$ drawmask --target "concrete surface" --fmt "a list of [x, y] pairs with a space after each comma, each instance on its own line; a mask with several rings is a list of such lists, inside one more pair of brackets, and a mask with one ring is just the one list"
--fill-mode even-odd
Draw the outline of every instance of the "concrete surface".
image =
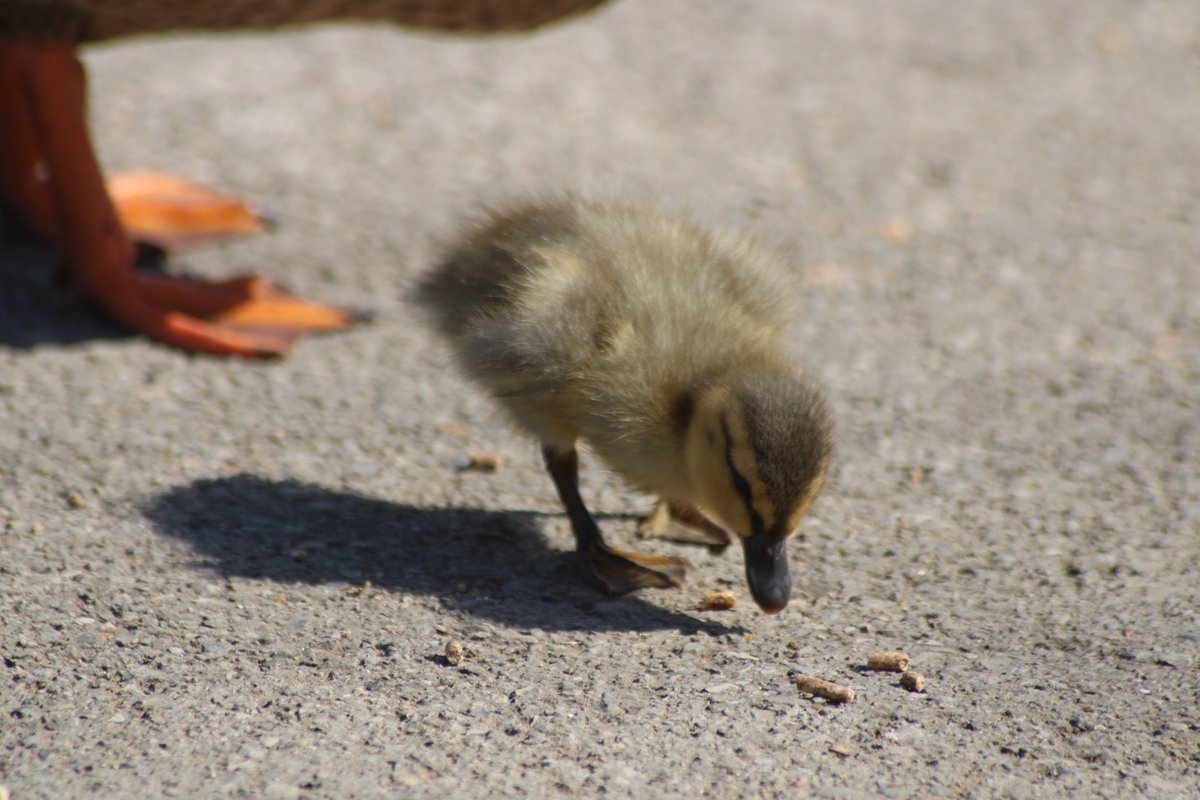
[[[111, 167], [171, 167], [271, 204], [284, 224], [274, 234], [186, 253], [176, 265], [212, 276], [261, 267], [306, 293], [376, 310], [376, 324], [306, 342], [284, 363], [259, 364], [190, 357], [120, 333], [52, 283], [53, 252], [9, 230], [0, 241], [0, 777], [12, 798], [713, 797], [1200, 797], [1200, 8], [1191, 0], [796, 2], [625, 0], [592, 18], [527, 39], [466, 42], [351, 26], [256, 36], [129, 41], [89, 50], [97, 141]], [[764, 617], [748, 600], [736, 551], [719, 558], [662, 542], [646, 546], [686, 554], [698, 565], [686, 590], [608, 600], [577, 579], [568, 530], [534, 448], [446, 368], [447, 358], [401, 301], [405, 285], [480, 202], [561, 187], [656, 198], [711, 222], [747, 228], [793, 252], [798, 284], [795, 343], [827, 388], [839, 421], [837, 471], [792, 550], [797, 599], [780, 617]], [[585, 490], [614, 540], [628, 543], [647, 501], [585, 465]], [[890, 675], [861, 671], [868, 650], [906, 649], [929, 687], [911, 695]], [[786, 675], [794, 669], [853, 685], [859, 700], [843, 708], [799, 696]], [[455, 471], [454, 462], [479, 449], [505, 457], [495, 475]], [[734, 612], [698, 612], [700, 594], [725, 587], [739, 595]], [[450, 638], [463, 642], [469, 657], [455, 669], [438, 657]]]

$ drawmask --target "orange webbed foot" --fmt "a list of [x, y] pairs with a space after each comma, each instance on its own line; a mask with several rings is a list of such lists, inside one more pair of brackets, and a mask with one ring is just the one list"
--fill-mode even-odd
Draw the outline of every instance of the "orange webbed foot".
[[[126, 284], [101, 290], [99, 300], [127, 326], [184, 349], [224, 355], [255, 356], [278, 356], [287, 352], [295, 340], [308, 333], [344, 328], [356, 320], [355, 315], [341, 309], [297, 298], [265, 278], [253, 275], [214, 282], [135, 271]], [[128, 238], [169, 251], [207, 239], [259, 232], [269, 225], [266, 219], [245, 201], [167, 172], [132, 171], [110, 174], [106, 181], [107, 190]]]
[[172, 250], [205, 239], [260, 232], [271, 225], [270, 220], [249, 204], [237, 197], [219, 192], [207, 186], [176, 175], [155, 171], [126, 171], [108, 174], [106, 186], [127, 235], [135, 241], [147, 243], [166, 250]]
[[297, 339], [309, 333], [339, 329], [358, 321], [361, 317], [342, 309], [293, 296], [259, 275], [237, 278], [215, 283], [148, 273], [135, 272], [123, 285], [105, 287], [98, 292], [101, 304], [122, 324], [164, 342], [190, 351], [250, 357], [269, 357], [284, 355]]
[[[345, 310], [298, 298], [262, 276], [251, 275], [214, 282], [135, 270], [136, 250], [117, 246], [95, 248], [75, 260], [74, 270], [87, 292], [124, 326], [185, 350], [221, 355], [268, 357], [285, 355], [296, 340], [308, 333], [340, 329], [362, 318]], [[180, 177], [158, 172], [132, 172], [115, 174], [107, 179], [108, 198], [99, 198], [114, 207], [122, 230], [108, 235], [168, 250], [207, 239], [256, 232], [267, 226], [263, 218], [246, 203]]]
[[0, 152], [0, 199], [17, 210], [33, 229], [60, 245], [69, 271], [85, 293], [124, 326], [184, 349], [222, 355], [273, 356], [284, 354], [298, 337], [310, 332], [341, 328], [356, 320], [348, 311], [296, 298], [263, 278], [247, 277], [212, 283], [136, 271], [136, 238], [170, 248], [200, 238], [255, 231], [263, 227], [263, 219], [245, 204], [184, 180], [157, 173], [135, 173], [104, 182], [85, 123], [85, 81], [71, 41], [0, 42]]

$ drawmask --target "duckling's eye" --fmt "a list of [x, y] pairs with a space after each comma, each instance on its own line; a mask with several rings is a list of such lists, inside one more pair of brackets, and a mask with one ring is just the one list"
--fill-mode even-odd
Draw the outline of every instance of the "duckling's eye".
[[715, 446], [717, 443], [717, 433], [715, 429], [711, 427], [706, 427], [705, 431], [705, 435], [707, 442], [710, 446]]
[[736, 466], [733, 455], [733, 442], [729, 432], [728, 422], [722, 417], [721, 426], [725, 441], [725, 461], [734, 489], [741, 498], [745, 506], [752, 530], [756, 531], [763, 528], [763, 520], [754, 505], [752, 489], [749, 482]]

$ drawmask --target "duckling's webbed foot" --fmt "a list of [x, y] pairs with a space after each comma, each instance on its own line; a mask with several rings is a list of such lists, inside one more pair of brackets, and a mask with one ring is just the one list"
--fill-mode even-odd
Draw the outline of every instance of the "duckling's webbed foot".
[[617, 550], [607, 546], [595, 520], [586, 507], [578, 490], [578, 458], [575, 448], [564, 451], [547, 446], [544, 451], [545, 462], [569, 517], [576, 540], [577, 550], [588, 573], [610, 594], [620, 594], [642, 588], [677, 588], [682, 585], [688, 564], [685, 560], [673, 557], [642, 554]]
[[638, 529], [640, 535], [645, 538], [659, 538], [686, 544], [695, 544], [708, 547], [715, 555], [724, 551], [732, 541], [732, 535], [693, 506], [660, 501], [655, 506], [650, 515], [639, 524]]
[[612, 549], [599, 540], [590, 551], [581, 552], [585, 563], [591, 575], [611, 594], [620, 594], [642, 588], [680, 588], [685, 578], [688, 564], [685, 560], [669, 556], [659, 556]]

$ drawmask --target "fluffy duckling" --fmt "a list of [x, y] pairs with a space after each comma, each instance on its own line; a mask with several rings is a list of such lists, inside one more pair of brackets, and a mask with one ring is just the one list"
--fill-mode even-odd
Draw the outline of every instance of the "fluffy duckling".
[[432, 311], [435, 324], [451, 343], [461, 370], [493, 395], [519, 425], [541, 441], [547, 466], [570, 520], [583, 565], [609, 593], [682, 585], [686, 560], [618, 551], [607, 546], [578, 489], [576, 443], [583, 440], [610, 469], [641, 491], [657, 495], [673, 517], [728, 543], [730, 529], [743, 544], [748, 583], [756, 603], [769, 614], [785, 608], [791, 591], [785, 543], [820, 490], [831, 450], [831, 422], [821, 395], [783, 352], [782, 268], [773, 255], [745, 240], [706, 232], [665, 213], [569, 198], [494, 215], [474, 230], [417, 287], [417, 298]]

